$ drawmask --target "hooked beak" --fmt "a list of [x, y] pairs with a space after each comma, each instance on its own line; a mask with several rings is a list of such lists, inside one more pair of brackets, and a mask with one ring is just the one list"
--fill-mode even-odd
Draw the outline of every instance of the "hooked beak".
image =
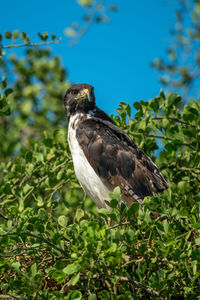
[[77, 100], [83, 98], [85, 98], [86, 97], [90, 103], [90, 94], [88, 89], [85, 89], [81, 91], [81, 95], [75, 98]]

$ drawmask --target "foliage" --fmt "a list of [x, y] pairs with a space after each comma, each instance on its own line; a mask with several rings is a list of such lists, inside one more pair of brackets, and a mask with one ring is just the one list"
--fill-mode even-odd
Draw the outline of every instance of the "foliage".
[[[0, 108], [0, 115], [4, 117], [0, 119], [0, 137], [3, 142], [0, 161], [17, 153], [25, 146], [27, 147], [31, 139], [40, 139], [43, 131], [46, 130], [49, 132], [56, 128], [63, 127], [64, 121], [64, 115], [63, 108], [60, 104], [64, 92], [69, 86], [66, 80], [66, 72], [62, 66], [59, 57], [53, 56], [49, 48], [41, 49], [35, 47], [27, 48], [24, 57], [19, 57], [13, 50], [10, 55], [8, 51], [1, 49], [0, 62], [1, 85]], [[16, 35], [16, 31], [9, 34], [9, 37], [13, 39], [13, 43], [16, 44], [19, 35], [23, 41], [24, 36], [27, 40], [31, 39], [23, 32]], [[40, 34], [39, 32], [39, 37], [42, 41], [48, 38], [48, 33]], [[8, 31], [4, 33], [5, 37], [8, 35]]]
[[176, 11], [176, 21], [174, 26], [171, 31], [173, 39], [167, 50], [167, 54], [165, 58], [157, 58], [152, 62], [153, 67], [160, 71], [162, 75], [159, 80], [171, 91], [181, 90], [185, 102], [189, 96], [197, 97], [199, 93], [200, 59], [200, 11], [200, 0], [178, 0], [178, 7]]
[[64, 32], [67, 37], [71, 39], [70, 45], [73, 46], [77, 44], [85, 33], [88, 31], [89, 27], [93, 24], [105, 23], [109, 23], [110, 21], [109, 12], [114, 12], [118, 11], [118, 7], [115, 5], [105, 5], [106, 1], [102, 0], [96, 0], [98, 1], [90, 0], [77, 0], [78, 4], [84, 8], [84, 14], [82, 22], [73, 22], [70, 27], [67, 27]]
[[[137, 202], [127, 209], [123, 204], [119, 205], [120, 191], [117, 187], [111, 196], [110, 211], [103, 209], [98, 213], [93, 201], [85, 196], [74, 175], [72, 161], [66, 140], [67, 129], [64, 120], [62, 94], [67, 85], [64, 71], [57, 58], [52, 57], [49, 50], [27, 49], [25, 58], [21, 59], [11, 56], [8, 60], [13, 69], [15, 79], [11, 77], [8, 88], [12, 87], [13, 93], [8, 92], [3, 80], [1, 85], [3, 92], [1, 98], [3, 105], [0, 133], [3, 148], [1, 152], [0, 177], [0, 283], [1, 298], [34, 299], [149, 299], [198, 299], [199, 294], [200, 256], [200, 152], [200, 104], [194, 101], [184, 106], [179, 95], [171, 94], [166, 98], [163, 92], [157, 97], [146, 102], [142, 101], [133, 103], [136, 112], [133, 120], [130, 106], [122, 102], [117, 110], [120, 115], [113, 118], [117, 125], [127, 132], [144, 151], [154, 159], [166, 178], [170, 187], [164, 194], [145, 198], [143, 208]], [[49, 118], [48, 110], [55, 115]], [[111, 226], [108, 225], [110, 219], [115, 223]], [[157, 218], [152, 212], [157, 212]]]

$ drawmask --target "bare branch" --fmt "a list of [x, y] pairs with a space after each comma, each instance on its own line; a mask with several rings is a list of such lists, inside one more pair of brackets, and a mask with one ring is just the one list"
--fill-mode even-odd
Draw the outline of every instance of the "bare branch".
[[28, 232], [23, 232], [19, 233], [15, 232], [7, 232], [9, 233], [0, 234], [0, 237], [7, 236], [12, 236], [12, 235], [20, 237], [18, 236], [23, 235], [25, 235], [39, 239], [49, 245], [53, 248], [66, 255], [67, 253], [62, 249], [58, 247], [52, 243], [44, 237]]
[[58, 39], [58, 40], [46, 42], [32, 43], [28, 42], [21, 44], [12, 44], [5, 46], [0, 45], [0, 49], [8, 49], [12, 48], [27, 47], [25, 46], [31, 47], [35, 47], [44, 45], [57, 44], [61, 42], [61, 38]]
[[80, 28], [77, 32], [75, 38], [70, 42], [70, 46], [74, 46], [74, 45], [78, 44], [82, 36], [85, 35], [88, 30], [90, 26], [94, 21], [94, 18], [96, 14], [100, 9], [103, 5], [104, 0], [100, 0], [89, 10], [88, 11], [88, 15], [86, 19], [85, 18], [85, 23]]
[[130, 224], [130, 222], [125, 222], [117, 224], [116, 224], [105, 229], [108, 230], [119, 227], [121, 226]]
[[162, 299], [164, 298], [160, 296], [159, 292], [156, 291], [152, 289], [147, 287], [141, 283], [135, 280], [125, 277], [120, 277], [118, 281], [121, 282], [129, 282], [134, 284], [138, 287], [142, 289], [142, 290], [148, 294], [149, 294], [159, 297], [161, 299]]

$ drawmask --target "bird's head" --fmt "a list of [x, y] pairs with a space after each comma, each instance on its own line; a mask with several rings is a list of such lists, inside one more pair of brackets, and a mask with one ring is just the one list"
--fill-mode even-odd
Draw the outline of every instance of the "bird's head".
[[64, 97], [64, 103], [67, 115], [69, 119], [69, 117], [77, 112], [82, 112], [86, 113], [90, 110], [94, 109], [95, 107], [95, 102], [94, 89], [91, 85], [85, 84], [75, 84], [70, 87], [66, 92], [65, 96]]

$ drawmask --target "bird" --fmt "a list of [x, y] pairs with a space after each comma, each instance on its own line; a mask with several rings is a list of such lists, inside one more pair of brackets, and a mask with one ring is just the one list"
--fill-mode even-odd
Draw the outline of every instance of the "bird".
[[108, 204], [111, 199], [110, 194], [116, 187], [120, 187], [121, 193], [121, 201], [129, 208], [135, 201], [143, 205], [143, 199], [147, 196], [153, 196], [153, 192], [159, 194], [168, 188], [168, 184], [156, 165], [136, 144], [122, 129], [115, 125], [113, 120], [102, 110], [96, 106], [94, 87], [88, 84], [73, 84], [66, 92], [64, 99], [64, 103], [66, 114], [68, 121], [68, 142], [73, 161], [74, 169], [77, 178], [85, 193], [91, 197], [96, 204], [98, 209], [105, 208], [111, 210]]

